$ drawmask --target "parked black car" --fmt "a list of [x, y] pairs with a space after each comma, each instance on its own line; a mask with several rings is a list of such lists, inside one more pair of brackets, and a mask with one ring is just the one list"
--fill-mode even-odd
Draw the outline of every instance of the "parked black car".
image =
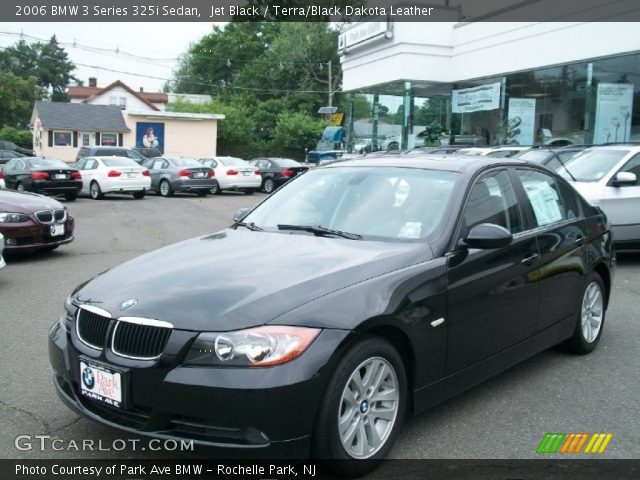
[[83, 158], [91, 156], [92, 157], [116, 156], [130, 158], [134, 160], [140, 165], [146, 158], [142, 154], [132, 149], [126, 147], [106, 146], [95, 146], [93, 147], [81, 147], [78, 152], [76, 158], [76, 162]]
[[[33, 150], [24, 148], [17, 145], [13, 142], [4, 140], [0, 140], [0, 150], [8, 150], [16, 152], [24, 156], [35, 156], [35, 152]], [[20, 156], [19, 154], [15, 157]]]
[[8, 163], [6, 162], [11, 159], [23, 157], [26, 156], [18, 152], [11, 150], [0, 150], [0, 164]]
[[298, 175], [307, 171], [309, 167], [305, 166], [294, 160], [286, 158], [268, 157], [260, 157], [249, 161], [250, 164], [257, 167], [261, 172], [262, 176], [262, 190], [268, 194], [272, 193], [275, 189]]
[[10, 160], [2, 169], [4, 177], [6, 188], [13, 189], [23, 192], [27, 191], [49, 195], [64, 195], [67, 200], [75, 200], [82, 187], [82, 178], [80, 172], [58, 159], [35, 157], [23, 157]]
[[57, 393], [68, 406], [85, 416], [123, 430], [151, 436], [195, 439], [196, 443], [228, 449], [234, 456], [273, 455], [289, 458], [308, 456], [359, 461], [332, 464], [344, 474], [362, 475], [389, 453], [406, 414], [418, 412], [558, 343], [581, 355], [592, 351], [601, 339], [615, 264], [608, 222], [601, 210], [588, 204], [565, 180], [543, 168], [516, 160], [405, 155], [348, 161], [313, 169], [286, 185], [249, 212], [238, 212], [231, 228], [158, 250], [123, 264], [76, 288], [66, 301], [67, 312], [49, 331], [49, 346]]

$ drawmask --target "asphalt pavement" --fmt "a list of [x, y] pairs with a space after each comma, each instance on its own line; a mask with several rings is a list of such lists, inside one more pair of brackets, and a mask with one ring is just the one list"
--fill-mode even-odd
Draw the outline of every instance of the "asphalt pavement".
[[[140, 200], [112, 195], [100, 202], [85, 198], [66, 203], [76, 220], [75, 241], [53, 252], [8, 257], [6, 268], [0, 270], [0, 326], [0, 458], [37, 459], [90, 458], [153, 458], [188, 455], [175, 450], [168, 454], [166, 450], [152, 451], [143, 443], [122, 445], [131, 436], [79, 417], [61, 403], [54, 391], [47, 351], [47, 330], [62, 313], [64, 299], [76, 285], [103, 271], [131, 258], [172, 243], [222, 229], [230, 224], [234, 212], [241, 207], [249, 207], [264, 199], [264, 194], [246, 195], [229, 193], [213, 197], [181, 195], [169, 199], [152, 196]], [[546, 432], [611, 432], [613, 437], [607, 449], [599, 458], [640, 458], [640, 254], [620, 255], [604, 333], [598, 349], [589, 356], [574, 356], [555, 349], [549, 350], [466, 392], [406, 421], [391, 457], [416, 459], [429, 458], [499, 459], [540, 458], [536, 450]], [[82, 441], [93, 441], [93, 450], [78, 448]]]

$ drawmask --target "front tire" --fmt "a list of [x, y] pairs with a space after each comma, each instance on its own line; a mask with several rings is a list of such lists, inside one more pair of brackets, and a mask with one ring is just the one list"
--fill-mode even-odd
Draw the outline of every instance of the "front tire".
[[101, 200], [105, 197], [99, 185], [96, 181], [95, 181], [90, 184], [90, 195], [92, 199], [97, 200]]
[[601, 278], [597, 273], [592, 273], [587, 277], [578, 308], [578, 319], [573, 336], [564, 344], [566, 350], [578, 354], [587, 354], [595, 349], [602, 335], [605, 321], [606, 303], [605, 289]]
[[378, 336], [366, 336], [343, 355], [330, 380], [319, 405], [313, 440], [314, 457], [336, 461], [327, 465], [334, 473], [346, 476], [360, 476], [376, 468], [389, 453], [399, 432], [405, 413], [407, 401], [407, 381], [403, 361], [394, 346]]

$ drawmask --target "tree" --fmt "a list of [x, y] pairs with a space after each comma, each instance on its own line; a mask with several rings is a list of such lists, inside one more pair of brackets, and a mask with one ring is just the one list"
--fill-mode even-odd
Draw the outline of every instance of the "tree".
[[278, 117], [270, 145], [270, 150], [273, 155], [281, 155], [300, 160], [304, 159], [306, 151], [313, 149], [321, 135], [326, 123], [319, 119], [314, 118], [307, 114], [300, 112], [294, 113], [281, 113]]
[[42, 89], [38, 87], [36, 78], [32, 76], [24, 78], [6, 72], [0, 71], [0, 125], [5, 126], [10, 126], [25, 129], [29, 121], [33, 107], [34, 102], [40, 98], [43, 93]]

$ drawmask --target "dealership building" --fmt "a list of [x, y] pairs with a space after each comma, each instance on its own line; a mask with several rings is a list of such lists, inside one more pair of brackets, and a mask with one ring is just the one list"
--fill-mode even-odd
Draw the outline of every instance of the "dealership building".
[[[351, 98], [351, 118], [347, 115], [347, 142], [355, 143], [365, 135], [382, 147], [386, 138], [379, 132], [392, 130], [401, 149], [423, 143], [425, 126], [437, 133], [430, 143], [461, 143], [479, 145], [514, 144], [599, 144], [611, 142], [640, 141], [640, 23], [624, 22], [546, 21], [532, 22], [491, 21], [491, 15], [485, 15], [481, 21], [398, 22], [393, 20], [356, 24], [340, 35], [338, 47], [343, 71], [343, 89]], [[452, 19], [459, 18], [462, 10], [450, 8], [447, 12]], [[504, 8], [494, 15], [501, 20], [511, 12]], [[620, 18], [623, 14], [610, 11], [603, 18]], [[356, 126], [364, 122], [371, 125], [366, 133]], [[361, 108], [365, 100], [370, 103], [368, 110]]]

